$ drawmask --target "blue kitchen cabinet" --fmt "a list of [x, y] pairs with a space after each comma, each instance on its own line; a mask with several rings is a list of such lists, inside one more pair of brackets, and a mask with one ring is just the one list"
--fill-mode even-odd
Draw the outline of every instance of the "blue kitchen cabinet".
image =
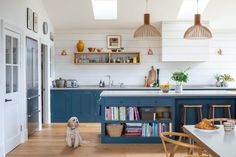
[[69, 92], [61, 90], [59, 91], [58, 89], [57, 91], [53, 90], [51, 92], [51, 121], [54, 122], [66, 122], [71, 115], [70, 113], [71, 111], [71, 94]]
[[98, 122], [100, 118], [99, 117], [99, 106], [98, 102], [99, 96], [101, 91], [97, 90], [70, 90], [66, 89], [64, 90], [52, 90], [51, 95], [51, 116], [52, 122], [66, 122], [71, 116], [75, 116], [79, 118], [80, 122]]

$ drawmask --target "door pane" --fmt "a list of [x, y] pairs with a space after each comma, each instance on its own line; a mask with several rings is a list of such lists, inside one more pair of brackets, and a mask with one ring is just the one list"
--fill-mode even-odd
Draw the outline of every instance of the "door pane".
[[13, 64], [18, 64], [18, 39], [17, 38], [13, 38]]
[[11, 77], [12, 73], [12, 67], [10, 66], [6, 66], [6, 93], [11, 93], [12, 85], [11, 80], [12, 82], [12, 75]]
[[13, 92], [17, 92], [18, 90], [18, 66], [13, 66]]
[[11, 37], [10, 36], [6, 36], [6, 64], [11, 64], [11, 45], [12, 45], [11, 41]]

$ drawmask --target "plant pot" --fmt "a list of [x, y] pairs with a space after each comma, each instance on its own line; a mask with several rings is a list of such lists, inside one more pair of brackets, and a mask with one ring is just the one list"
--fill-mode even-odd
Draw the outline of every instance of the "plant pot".
[[216, 83], [216, 87], [221, 87], [222, 86], [222, 82], [218, 81]]
[[175, 93], [181, 93], [183, 90], [183, 85], [181, 84], [176, 84], [175, 91]]
[[233, 83], [229, 81], [224, 81], [223, 84], [224, 87], [232, 87]]

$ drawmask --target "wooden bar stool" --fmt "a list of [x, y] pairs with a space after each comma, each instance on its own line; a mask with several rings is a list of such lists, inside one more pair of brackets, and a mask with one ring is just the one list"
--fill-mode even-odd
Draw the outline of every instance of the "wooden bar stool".
[[[215, 112], [217, 108], [223, 108], [225, 112], [225, 117], [219, 117], [221, 118], [231, 118], [231, 110], [230, 112], [231, 108], [231, 105], [225, 104], [217, 104], [219, 105], [215, 104], [211, 104], [210, 106], [209, 113], [209, 119], [212, 119], [210, 118], [214, 119], [215, 117]], [[228, 117], [227, 116], [228, 113]]]
[[203, 117], [202, 110], [203, 105], [198, 104], [194, 104], [190, 105], [184, 104], [183, 107], [183, 125], [186, 125], [187, 113], [187, 109], [189, 108], [193, 108], [197, 109], [198, 113], [198, 116], [197, 114], [198, 118], [198, 121], [201, 121]]

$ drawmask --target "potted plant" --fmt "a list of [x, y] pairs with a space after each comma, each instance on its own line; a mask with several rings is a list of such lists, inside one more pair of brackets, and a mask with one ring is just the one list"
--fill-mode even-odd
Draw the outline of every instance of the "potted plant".
[[235, 81], [234, 80], [234, 78], [232, 78], [230, 74], [226, 74], [222, 75], [223, 79], [223, 83], [224, 87], [229, 87], [231, 82]]
[[172, 74], [171, 79], [176, 82], [176, 86], [175, 91], [177, 93], [181, 93], [183, 89], [183, 83], [187, 83], [188, 79], [188, 75], [187, 71], [191, 68], [187, 68], [186, 70], [181, 70], [177, 71]]
[[222, 87], [223, 85], [224, 80], [223, 75], [217, 74], [214, 76], [217, 82], [216, 83], [216, 87]]

